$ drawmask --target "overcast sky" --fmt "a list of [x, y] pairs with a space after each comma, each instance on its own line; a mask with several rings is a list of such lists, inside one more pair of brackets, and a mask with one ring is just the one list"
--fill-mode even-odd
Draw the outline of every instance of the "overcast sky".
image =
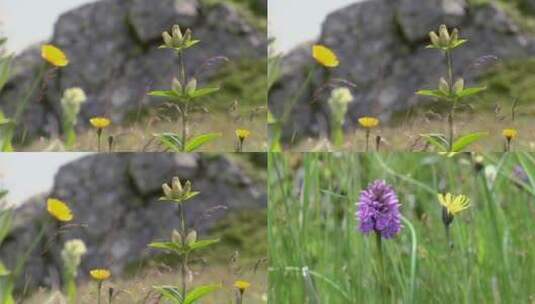
[[60, 14], [68, 10], [79, 6], [85, 3], [94, 2], [90, 0], [0, 0], [0, 22], [1, 20], [0, 30], [8, 39], [8, 47], [10, 51], [18, 52], [31, 44], [49, 39], [52, 35], [54, 24]]
[[335, 10], [360, 1], [361, 0], [268, 0], [269, 14], [269, 36], [275, 39], [275, 49], [278, 51], [286, 52], [303, 42], [309, 41], [318, 37], [320, 33], [321, 25], [327, 15]]
[[10, 204], [18, 204], [35, 195], [49, 191], [52, 187], [54, 177], [60, 166], [91, 153], [48, 153], [44, 152], [28, 153], [16, 152], [18, 153], [0, 153], [0, 189], [9, 191], [7, 202]]

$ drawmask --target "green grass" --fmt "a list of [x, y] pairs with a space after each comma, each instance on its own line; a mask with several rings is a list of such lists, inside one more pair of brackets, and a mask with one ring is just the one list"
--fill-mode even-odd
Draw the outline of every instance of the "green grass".
[[[533, 240], [533, 219], [535, 215], [535, 154], [485, 154], [485, 168], [497, 168], [497, 177], [490, 182], [482, 171], [477, 172], [469, 153], [447, 158], [435, 154], [413, 153], [378, 154], [339, 153], [273, 154], [269, 156], [268, 190], [270, 195], [268, 215], [268, 232], [270, 261], [268, 294], [272, 303], [530, 303], [535, 295], [534, 269], [535, 247]], [[360, 191], [375, 179], [384, 179], [394, 186], [400, 200], [405, 227], [395, 239], [383, 241], [384, 249], [387, 289], [383, 289], [377, 279], [379, 267], [374, 235], [366, 237], [358, 231], [355, 213]], [[454, 247], [450, 250], [441, 219], [441, 208], [436, 197], [437, 192], [464, 193], [472, 199], [472, 206], [456, 217], [451, 226], [451, 234]], [[512, 168], [521, 163], [530, 173], [531, 183], [518, 186], [511, 177]]]

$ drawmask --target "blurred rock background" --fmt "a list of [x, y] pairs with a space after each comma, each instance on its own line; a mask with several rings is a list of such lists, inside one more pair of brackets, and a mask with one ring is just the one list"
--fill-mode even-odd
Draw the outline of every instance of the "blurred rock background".
[[[442, 105], [436, 103], [428, 104], [432, 99], [416, 96], [415, 92], [420, 89], [436, 87], [440, 76], [445, 74], [444, 62], [439, 52], [425, 48], [428, 43], [428, 32], [437, 29], [443, 23], [460, 29], [461, 37], [468, 39], [468, 43], [454, 52], [455, 74], [463, 76], [469, 85], [477, 83], [488, 86], [488, 91], [477, 97], [477, 102], [471, 104], [473, 111], [483, 110], [491, 113], [499, 107], [508, 112], [515, 99], [522, 105], [530, 104], [535, 97], [535, 79], [532, 72], [535, 68], [535, 2], [530, 0], [503, 1], [475, 0], [398, 0], [366, 0], [330, 13], [323, 23], [320, 37], [315, 41], [307, 42], [285, 55], [282, 61], [282, 75], [269, 93], [269, 108], [276, 117], [280, 116], [286, 103], [294, 96], [305, 80], [309, 69], [316, 64], [311, 57], [311, 45], [317, 43], [324, 44], [330, 47], [338, 54], [341, 64], [335, 69], [318, 69], [310, 87], [304, 93], [295, 107], [284, 131], [286, 140], [320, 136], [328, 133], [329, 108], [326, 102], [328, 89], [318, 96], [318, 90], [334, 79], [343, 79], [354, 84], [352, 92], [355, 97], [349, 108], [345, 127], [349, 130], [356, 126], [357, 118], [366, 115], [378, 116], [382, 121], [395, 125], [398, 120], [408, 117], [413, 111], [431, 109], [440, 113]], [[529, 111], [523, 115], [534, 115]]]
[[[89, 270], [96, 267], [109, 267], [116, 278], [127, 275], [147, 262], [162, 256], [162, 251], [148, 249], [146, 245], [152, 241], [169, 239], [171, 232], [179, 223], [176, 204], [157, 200], [162, 196], [161, 185], [170, 181], [173, 176], [178, 176], [183, 180], [190, 180], [194, 190], [202, 192], [184, 205], [188, 225], [199, 232], [201, 238], [221, 238], [221, 243], [213, 247], [210, 262], [226, 262], [235, 251], [246, 259], [264, 259], [267, 251], [266, 218], [267, 197], [265, 185], [266, 154], [254, 153], [239, 155], [143, 153], [118, 153], [86, 156], [61, 167], [55, 175], [54, 184], [50, 192], [34, 196], [15, 210], [13, 227], [0, 248], [0, 259], [12, 270], [20, 255], [25, 252], [40, 230], [41, 225], [46, 224], [46, 233], [43, 240], [32, 253], [17, 286], [30, 290], [38, 286], [57, 286], [61, 281], [62, 265], [60, 253], [65, 241], [75, 238], [83, 239], [89, 251], [82, 261], [79, 279], [87, 279]], [[48, 197], [58, 198], [68, 203], [74, 214], [74, 221], [61, 228], [46, 211], [46, 201]]]
[[[33, 97], [23, 119], [23, 127], [18, 130], [18, 141], [28, 141], [41, 136], [48, 137], [61, 134], [61, 116], [60, 97], [65, 89], [75, 86], [82, 87], [88, 95], [88, 102], [83, 105], [78, 125], [79, 130], [88, 127], [88, 118], [97, 115], [109, 116], [115, 124], [126, 125], [141, 121], [151, 108], [162, 103], [161, 99], [150, 98], [145, 94], [150, 90], [168, 88], [177, 68], [176, 57], [171, 51], [159, 49], [162, 32], [170, 29], [173, 24], [192, 29], [194, 37], [201, 40], [201, 44], [186, 54], [188, 73], [194, 73], [203, 84], [219, 85], [223, 89], [218, 95], [205, 101], [214, 112], [228, 110], [236, 99], [245, 107], [265, 106], [267, 30], [267, 0], [100, 0], [67, 12], [60, 16], [55, 25], [53, 37], [47, 41], [56, 45], [65, 51], [70, 60], [70, 65], [47, 76], [46, 91]], [[10, 80], [0, 94], [0, 108], [7, 116], [11, 116], [30, 85], [42, 63], [40, 56], [40, 43], [17, 55]], [[231, 62], [214, 64], [212, 59], [217, 56], [227, 57]]]

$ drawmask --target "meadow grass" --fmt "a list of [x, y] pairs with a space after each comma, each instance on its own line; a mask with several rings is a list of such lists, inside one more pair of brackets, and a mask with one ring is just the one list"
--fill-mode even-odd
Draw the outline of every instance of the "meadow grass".
[[[269, 188], [268, 233], [270, 262], [269, 275], [269, 303], [533, 303], [535, 299], [535, 246], [533, 240], [535, 208], [535, 155], [523, 153], [486, 154], [482, 163], [476, 162], [470, 154], [461, 154], [451, 158], [425, 153], [399, 153], [391, 154], [369, 153], [292, 153], [282, 154], [270, 153], [269, 158]], [[399, 235], [391, 240], [383, 240], [384, 262], [386, 285], [381, 284], [378, 279], [379, 264], [374, 235], [366, 236], [359, 232], [355, 214], [360, 192], [376, 179], [383, 179], [393, 186], [399, 197], [404, 227]], [[441, 216], [442, 209], [437, 199], [437, 193], [466, 194], [472, 201], [471, 207], [455, 217], [450, 229], [453, 247], [449, 246]], [[522, 165], [528, 177], [522, 182], [510, 175], [516, 165]]]
[[[503, 129], [513, 126], [518, 132], [518, 136], [513, 142], [512, 151], [535, 151], [535, 137], [532, 132], [533, 120], [533, 114], [530, 110], [518, 115], [513, 122], [487, 110], [467, 111], [457, 114], [456, 131], [463, 134], [474, 132], [488, 132], [487, 136], [470, 146], [470, 151], [480, 152], [493, 151], [504, 151], [505, 140], [502, 134]], [[423, 109], [413, 113], [401, 114], [392, 123], [381, 125], [372, 131], [371, 136], [374, 142], [370, 142], [371, 150], [375, 149], [374, 137], [379, 134], [383, 139], [379, 150], [386, 151], [409, 151], [422, 152], [426, 149], [431, 152], [433, 146], [426, 146], [426, 141], [421, 135], [433, 130], [439, 132], [447, 132], [447, 118], [437, 113]], [[307, 138], [299, 142], [295, 142], [293, 146], [288, 146], [288, 150], [297, 152], [312, 151], [364, 151], [366, 143], [365, 132], [361, 127], [346, 133], [343, 145], [335, 148], [326, 138], [326, 134], [319, 139], [315, 138]]]
[[[164, 285], [169, 283], [175, 281], [178, 276], [178, 271], [173, 271], [168, 269], [155, 267], [151, 267], [139, 272], [135, 277], [115, 280], [108, 284], [104, 284], [103, 289], [103, 294], [107, 294], [109, 286], [112, 286], [117, 294], [112, 303], [121, 304], [152, 303], [148, 299], [154, 300], [157, 294], [151, 287], [155, 285]], [[216, 281], [220, 281], [224, 284], [224, 288], [204, 298], [202, 303], [211, 304], [232, 303], [235, 291], [232, 287], [233, 282], [229, 276], [229, 269], [224, 265], [212, 265], [204, 267], [200, 272], [200, 267], [195, 267], [195, 274], [190, 284], [201, 285]], [[248, 276], [251, 286], [247, 291], [245, 298], [246, 303], [256, 304], [265, 303], [267, 281], [267, 277], [265, 269], [261, 269], [256, 272]], [[96, 296], [96, 292], [94, 283], [89, 283], [80, 284], [78, 292], [78, 303], [93, 303]], [[44, 304], [54, 293], [47, 289], [39, 289], [30, 298], [25, 300], [24, 303], [31, 304]], [[143, 301], [149, 293], [153, 295], [148, 297], [147, 301]], [[58, 302], [50, 302], [54, 304]]]
[[[209, 115], [198, 113], [192, 115], [191, 124], [189, 128], [197, 133], [215, 132], [220, 133], [221, 137], [203, 146], [199, 151], [205, 152], [210, 151], [224, 151], [231, 152], [235, 151], [237, 141], [235, 133], [236, 128], [247, 127], [251, 132], [251, 136], [247, 138], [244, 147], [244, 152], [252, 152], [265, 151], [267, 144], [267, 128], [264, 119], [258, 119], [258, 115], [266, 115], [264, 111], [251, 117], [250, 111], [248, 118], [234, 119], [226, 112], [220, 112]], [[156, 115], [152, 115], [150, 119], [143, 120], [126, 126], [112, 126], [104, 130], [102, 141], [103, 151], [108, 151], [107, 138], [110, 134], [114, 136], [114, 152], [149, 152], [166, 151], [164, 147], [154, 138], [153, 134], [165, 132], [180, 132], [180, 125], [176, 122], [167, 120]], [[66, 149], [58, 138], [41, 138], [26, 146], [16, 147], [17, 151], [62, 151]], [[97, 151], [97, 139], [95, 130], [91, 129], [78, 135], [77, 141], [71, 151]]]

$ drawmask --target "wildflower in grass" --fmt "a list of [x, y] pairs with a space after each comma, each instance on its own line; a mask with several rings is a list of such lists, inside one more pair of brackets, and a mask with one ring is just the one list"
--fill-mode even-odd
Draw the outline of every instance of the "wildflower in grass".
[[371, 129], [376, 128], [379, 124], [379, 119], [378, 119], [374, 117], [362, 117], [358, 119], [359, 124], [366, 130], [366, 152], [368, 151], [369, 147], [369, 139], [371, 131]]
[[358, 220], [360, 224], [359, 228], [362, 233], [367, 234], [371, 232], [375, 232], [384, 238], [388, 239], [393, 237], [401, 231], [401, 215], [399, 209], [400, 204], [396, 193], [392, 187], [382, 180], [377, 180], [369, 185], [367, 189], [363, 190], [360, 195], [357, 214]]
[[396, 193], [392, 187], [382, 180], [376, 180], [368, 186], [369, 187], [361, 192], [358, 207], [357, 216], [359, 223], [359, 229], [362, 233], [367, 234], [371, 232], [375, 232], [379, 266], [378, 279], [381, 283], [382, 288], [386, 291], [388, 287], [384, 265], [384, 260], [382, 246], [382, 238], [388, 239], [392, 238], [400, 232], [401, 228], [401, 215], [399, 209], [400, 204]]
[[470, 207], [470, 199], [464, 195], [453, 195], [450, 193], [445, 194], [438, 194], [437, 196], [439, 201], [442, 206], [442, 220], [446, 230], [446, 235], [451, 248], [453, 247], [453, 243], [451, 241], [449, 232], [449, 228], [454, 219], [454, 217], [464, 210]]
[[101, 137], [103, 129], [107, 128], [111, 123], [111, 120], [107, 118], [103, 117], [94, 117], [90, 119], [90, 124], [95, 128], [97, 132], [98, 150], [100, 153], [101, 149]]
[[97, 281], [98, 286], [97, 284], [97, 303], [100, 304], [101, 302], [101, 292], [103, 281], [107, 280], [111, 277], [111, 273], [108, 269], [102, 268], [96, 268], [98, 269], [94, 269], [90, 270], [90, 276], [96, 281]]
[[[421, 90], [417, 92], [418, 95], [434, 97], [448, 102], [451, 105], [448, 116], [448, 125], [449, 133], [447, 137], [447, 146], [441, 141], [436, 140], [438, 134], [424, 134], [428, 141], [438, 147], [443, 152], [458, 152], [479, 139], [487, 135], [487, 132], [479, 132], [465, 135], [455, 140], [454, 127], [455, 110], [461, 100], [479, 93], [485, 90], [485, 87], [465, 87], [464, 78], [455, 78], [452, 56], [453, 50], [464, 44], [467, 40], [459, 38], [459, 32], [456, 28], [451, 32], [447, 29], [446, 25], [441, 25], [438, 32], [429, 32], [431, 43], [426, 47], [440, 50], [443, 53], [447, 67], [447, 76], [440, 78], [438, 88], [434, 90]], [[439, 134], [440, 138], [445, 137]]]
[[68, 222], [72, 220], [73, 219], [73, 215], [71, 210], [66, 203], [58, 199], [53, 198], [49, 198], [47, 201], [47, 209], [48, 213], [52, 215], [53, 217], [62, 222]]
[[343, 131], [342, 129], [347, 111], [348, 105], [353, 99], [351, 92], [348, 88], [344, 87], [339, 87], [332, 90], [328, 103], [330, 107], [331, 113], [331, 139], [337, 147], [343, 144]]
[[69, 61], [67, 57], [63, 51], [55, 46], [50, 44], [46, 44], [41, 47], [41, 54], [42, 58], [51, 64], [56, 67], [64, 67], [68, 65]]
[[250, 136], [251, 132], [247, 129], [236, 129], [235, 133], [238, 140], [237, 151], [242, 153], [245, 140]]
[[83, 241], [79, 239], [74, 239], [66, 242], [62, 251], [61, 256], [63, 261], [64, 269], [64, 283], [69, 304], [76, 304], [76, 292], [77, 294], [76, 281], [77, 272], [81, 261], [81, 257], [87, 253], [87, 249]]
[[319, 63], [325, 67], [329, 68], [333, 68], [338, 66], [339, 65], [339, 61], [336, 54], [330, 49], [327, 47], [323, 45], [314, 45], [312, 51], [313, 58]]
[[234, 286], [238, 291], [236, 297], [236, 302], [237, 304], [241, 304], [243, 300], [243, 297], [245, 290], [249, 288], [251, 284], [247, 281], [241, 280], [237, 280], [236, 282], [235, 280]]
[[511, 144], [514, 139], [516, 139], [518, 132], [516, 129], [511, 128], [507, 128], [502, 131], [502, 135], [505, 137], [506, 141], [506, 152], [510, 151], [511, 149]]
[[87, 99], [85, 92], [79, 87], [73, 87], [75, 88], [70, 88], [65, 91], [61, 100], [62, 111], [63, 121], [63, 130], [65, 134], [65, 143], [67, 147], [72, 147], [76, 140], [76, 134], [74, 128], [76, 124], [78, 115], [80, 111], [81, 106]]

